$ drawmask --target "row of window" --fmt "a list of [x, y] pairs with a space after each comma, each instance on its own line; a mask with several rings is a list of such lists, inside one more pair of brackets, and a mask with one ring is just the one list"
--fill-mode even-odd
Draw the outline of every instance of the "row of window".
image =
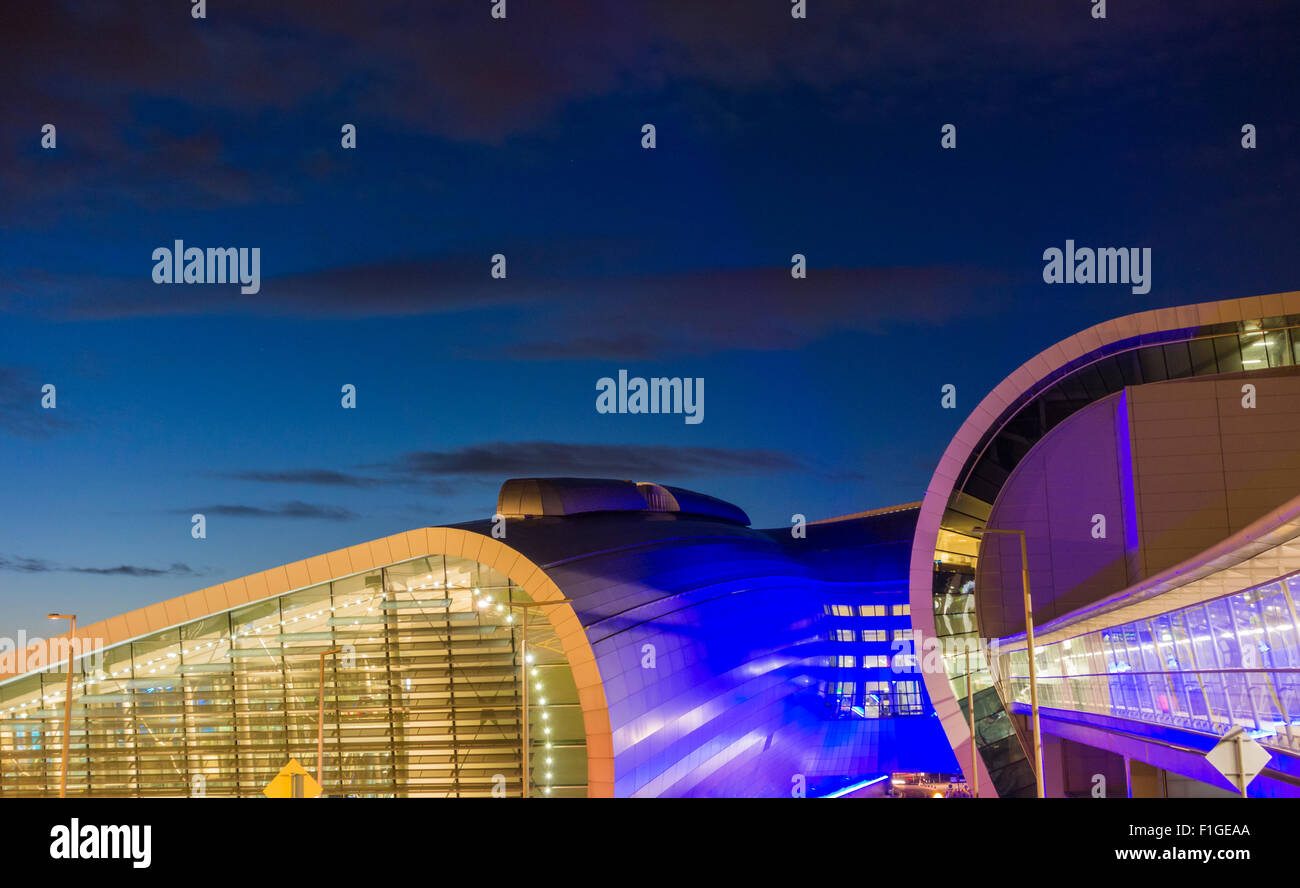
[[840, 655], [833, 658], [835, 667], [848, 669], [859, 668], [892, 668], [898, 671], [915, 671], [917, 666], [916, 656], [910, 650], [891, 655], [867, 655], [859, 657], [851, 655]]
[[822, 683], [829, 707], [840, 717], [883, 718], [924, 715], [924, 703], [919, 680], [893, 681], [836, 682]]
[[880, 604], [872, 605], [829, 605], [824, 605], [824, 613], [831, 616], [846, 617], [858, 616], [865, 617], [910, 616], [910, 604], [884, 605]]
[[[855, 680], [834, 680], [820, 682], [820, 691], [833, 715], [840, 718], [886, 718], [924, 715], [925, 699], [919, 682], [914, 680], [893, 682], [886, 680], [859, 681]], [[915, 672], [916, 659], [910, 643], [902, 650], [895, 650], [891, 653], [837, 654], [830, 659], [831, 666], [841, 670], [874, 669], [892, 669], [897, 672]], [[910, 627], [891, 628], [888, 623], [873, 621], [850, 628], [842, 625], [827, 629], [826, 640], [836, 643], [887, 643], [914, 640], [914, 630]], [[824, 614], [831, 617], [868, 618], [911, 617], [910, 604], [824, 604]], [[861, 674], [845, 673], [843, 678], [860, 678]]]
[[[967, 479], [956, 489], [985, 502], [994, 503], [1004, 481], [1037, 440], [1078, 410], [1128, 386], [1177, 379], [1254, 371], [1300, 364], [1300, 331], [1292, 327], [1273, 327], [1217, 336], [1146, 345], [1099, 358], [1077, 370], [1067, 371], [1049, 387], [1026, 401], [988, 430], [963, 467], [959, 477]], [[1294, 325], [1296, 318], [1289, 317], [1275, 322]]]
[[909, 628], [896, 630], [876, 629], [853, 630], [849, 629], [833, 629], [828, 631], [827, 637], [829, 641], [840, 642], [883, 642], [909, 640], [914, 640], [914, 630]]

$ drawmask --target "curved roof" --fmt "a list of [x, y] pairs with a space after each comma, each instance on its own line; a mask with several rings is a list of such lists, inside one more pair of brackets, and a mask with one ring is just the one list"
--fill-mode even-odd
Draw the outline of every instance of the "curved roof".
[[[501, 572], [537, 602], [557, 602], [544, 610], [575, 676], [587, 742], [589, 795], [785, 795], [790, 773], [810, 773], [826, 747], [825, 771], [867, 765], [827, 746], [824, 710], [805, 705], [814, 688], [804, 679], [816, 634], [808, 631], [831, 592], [901, 591], [917, 511], [914, 506], [809, 525], [801, 538], [786, 528], [758, 530], [727, 518], [690, 511], [614, 510], [505, 520], [503, 540], [494, 538], [501, 522], [487, 520], [451, 527], [421, 528], [278, 567], [78, 628], [77, 638], [97, 638], [107, 647], [303, 588], [423, 556], [441, 554], [472, 559]], [[903, 732], [907, 739], [890, 745], [913, 755], [948, 754], [936, 722], [928, 718]], [[655, 645], [663, 662], [652, 680], [641, 676], [644, 644]], [[653, 496], [669, 496], [678, 505], [698, 494], [654, 485]], [[843, 742], [882, 757], [862, 735]]]
[[[608, 709], [599, 669], [590, 643], [571, 605], [561, 602], [565, 594], [538, 565], [511, 547], [487, 535], [456, 527], [418, 528], [277, 567], [78, 628], [76, 638], [91, 638], [108, 647], [191, 621], [307, 587], [428, 555], [449, 555], [471, 559], [501, 572], [537, 602], [556, 601], [555, 607], [541, 608], [555, 631], [574, 676], [582, 712], [588, 752], [588, 796], [611, 797], [614, 786], [614, 762]], [[16, 677], [12, 674], [0, 676], [0, 680]]]
[[[828, 652], [815, 625], [830, 601], [858, 600], [862, 593], [902, 593], [917, 510], [903, 507], [875, 515], [807, 525], [805, 536], [795, 538], [790, 527], [762, 531], [719, 518], [687, 513], [644, 510], [511, 519], [504, 523], [504, 540], [547, 573], [568, 598], [585, 629], [605, 681], [616, 764], [615, 795], [786, 795], [791, 773], [860, 773], [908, 754], [939, 769], [952, 765], [939, 725], [927, 717], [899, 728], [901, 739], [871, 739], [880, 728], [866, 720], [831, 730], [816, 683]], [[478, 521], [460, 527], [490, 534], [491, 521]], [[659, 666], [644, 664], [648, 650]]]
[[[728, 580], [777, 576], [842, 583], [854, 576], [864, 581], [888, 563], [899, 563], [898, 546], [910, 544], [917, 510], [907, 508], [882, 514], [818, 524], [803, 538], [793, 538], [788, 528], [758, 530], [720, 519], [685, 513], [655, 512], [606, 513], [507, 520], [504, 539], [559, 583], [595, 644], [602, 636], [599, 627], [608, 620], [709, 585], [725, 575]], [[490, 534], [492, 522], [484, 520], [455, 526], [480, 534]]]

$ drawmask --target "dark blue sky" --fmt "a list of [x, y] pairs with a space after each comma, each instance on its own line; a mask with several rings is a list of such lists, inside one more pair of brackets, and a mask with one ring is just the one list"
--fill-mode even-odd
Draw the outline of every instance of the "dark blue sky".
[[[0, 62], [0, 466], [0, 631], [46, 632], [40, 615], [58, 607], [95, 619], [292, 560], [415, 526], [488, 517], [503, 478], [529, 474], [611, 475], [680, 484], [733, 500], [765, 527], [918, 499], [951, 433], [989, 388], [1039, 350], [1091, 323], [1144, 308], [1297, 289], [1300, 8], [1273, 2], [1110, 2], [1106, 21], [1093, 20], [1088, 2], [809, 2], [809, 19], [792, 21], [788, 2], [509, 2], [506, 21], [491, 20], [488, 3], [209, 2], [207, 20], [192, 21], [184, 2], [49, 2], [0, 12], [8, 52]], [[180, 237], [189, 245], [260, 247], [263, 290], [153, 284], [151, 251]], [[596, 379], [618, 372], [705, 378], [705, 421], [595, 413]], [[1070, 237], [1081, 245], [1151, 247], [1153, 288], [1045, 286], [1041, 253]], [[939, 409], [941, 384], [958, 385], [959, 410]], [[809, 279], [789, 280], [793, 252], [808, 255]], [[189, 515], [208, 514], [208, 539], [191, 540]], [[506, 253], [510, 278], [490, 280], [489, 258]], [[58, 385], [58, 409], [40, 410], [40, 386]], [[358, 410], [340, 409], [341, 384], [358, 386]], [[339, 147], [342, 123], [359, 127], [356, 151]], [[956, 151], [938, 147], [943, 123], [958, 126]], [[57, 124], [58, 149], [39, 148], [43, 123]], [[657, 125], [658, 148], [640, 149], [641, 124]], [[1242, 123], [1258, 127], [1259, 148], [1240, 148]]]

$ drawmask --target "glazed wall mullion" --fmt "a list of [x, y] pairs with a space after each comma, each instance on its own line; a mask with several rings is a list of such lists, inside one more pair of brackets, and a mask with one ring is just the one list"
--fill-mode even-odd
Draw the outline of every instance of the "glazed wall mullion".
[[[258, 795], [290, 756], [315, 771], [317, 706], [325, 701], [325, 782], [331, 794], [484, 796], [501, 789], [515, 796], [521, 789], [520, 668], [517, 658], [518, 623], [501, 603], [528, 599], [504, 577], [470, 560], [433, 556], [273, 597], [109, 648], [99, 671], [75, 676], [70, 795]], [[538, 794], [586, 794], [585, 730], [572, 673], [545, 616], [535, 612], [528, 629], [537, 657], [532, 666], [542, 690], [530, 703], [535, 729], [532, 746]], [[63, 674], [44, 669], [0, 686], [0, 796], [56, 793], [60, 758]], [[328, 658], [324, 688], [319, 679], [319, 654], [332, 646], [344, 651]]]

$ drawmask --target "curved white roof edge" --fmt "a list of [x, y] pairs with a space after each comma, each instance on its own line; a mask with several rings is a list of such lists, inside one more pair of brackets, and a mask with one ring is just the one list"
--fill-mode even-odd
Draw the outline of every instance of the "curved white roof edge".
[[[936, 637], [933, 609], [934, 555], [941, 523], [964, 463], [978, 446], [984, 433], [996, 425], [1004, 411], [1039, 382], [1074, 361], [1111, 344], [1142, 335], [1177, 329], [1243, 321], [1300, 313], [1300, 290], [1138, 312], [1097, 324], [1047, 348], [1024, 363], [983, 398], [959, 428], [943, 454], [926, 489], [913, 542], [910, 567], [909, 596], [914, 628]], [[959, 761], [965, 762], [971, 735], [946, 674], [923, 671], [923, 678], [937, 714]], [[982, 759], [978, 763], [982, 786], [993, 789]]]

